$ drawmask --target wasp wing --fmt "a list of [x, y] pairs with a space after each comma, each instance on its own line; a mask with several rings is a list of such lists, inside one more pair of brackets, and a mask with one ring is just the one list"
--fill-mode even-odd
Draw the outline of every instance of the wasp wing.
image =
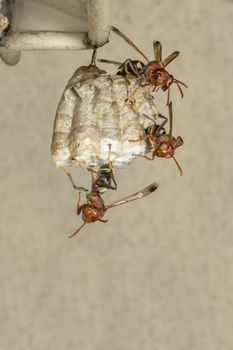
[[169, 125], [170, 123], [169, 130], [169, 135], [172, 135], [173, 121], [173, 113], [172, 106], [172, 102], [171, 100], [168, 106], [169, 110]]
[[116, 27], [112, 26], [110, 26], [110, 29], [119, 36], [131, 46], [140, 54], [149, 62], [150, 61], [146, 55], [132, 42], [129, 38], [118, 29]]
[[150, 194], [156, 190], [158, 188], [159, 184], [156, 182], [153, 183], [141, 190], [133, 194], [121, 199], [110, 204], [105, 207], [107, 209], [126, 203], [139, 199], [140, 199]]
[[158, 41], [154, 41], [153, 43], [154, 55], [155, 59], [157, 62], [161, 62], [162, 60], [162, 47], [160, 42]]
[[176, 51], [174, 52], [167, 57], [162, 61], [163, 66], [165, 67], [170, 63], [179, 55], [179, 51]]
[[111, 64], [118, 65], [116, 66], [121, 66], [122, 64], [122, 62], [115, 61], [106, 59], [97, 59], [98, 62], [106, 63]]

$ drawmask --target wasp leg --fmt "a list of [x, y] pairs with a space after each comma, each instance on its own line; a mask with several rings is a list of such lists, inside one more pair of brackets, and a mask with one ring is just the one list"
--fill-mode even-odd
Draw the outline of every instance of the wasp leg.
[[144, 155], [138, 155], [132, 154], [133, 156], [138, 157], [142, 157], [148, 160], [152, 161], [154, 158], [152, 158], [154, 157], [150, 158]]
[[88, 171], [91, 172], [91, 179], [92, 187], [95, 186], [96, 182], [95, 184], [96, 180], [95, 178], [94, 180], [94, 175], [92, 174], [96, 173], [94, 174], [98, 174], [98, 172], [90, 168], [87, 168]]
[[115, 181], [114, 177], [111, 176], [111, 178], [114, 182], [114, 186], [110, 185], [105, 185], [105, 188], [113, 190], [116, 190], [117, 189], [117, 185]]
[[111, 146], [113, 145], [109, 144], [108, 145], [108, 149], [109, 147], [108, 154], [108, 164], [109, 168], [111, 171], [112, 172], [113, 172], [113, 168], [111, 158]]
[[96, 170], [89, 168], [86, 169], [89, 171], [89, 172], [97, 174], [98, 172]]
[[80, 215], [81, 212], [84, 206], [85, 205], [80, 205], [81, 199], [81, 192], [79, 192], [79, 196], [77, 205], [76, 210], [77, 215]]
[[111, 146], [113, 145], [109, 144], [108, 145], [109, 149], [108, 156], [108, 164], [110, 171], [110, 175], [112, 182], [113, 180], [114, 186], [110, 185], [106, 188], [110, 189], [115, 190], [117, 189], [117, 186], [113, 171], [113, 167], [111, 159]]
[[82, 191], [88, 192], [88, 191], [87, 189], [83, 187], [79, 187], [75, 185], [74, 181], [71, 175], [65, 168], [61, 167], [60, 167], [67, 175], [71, 183], [73, 188], [77, 190]]
[[145, 141], [147, 137], [148, 139], [149, 135], [145, 135], [140, 138], [134, 140], [130, 139], [129, 142], [137, 142], [145, 140], [143, 141]]

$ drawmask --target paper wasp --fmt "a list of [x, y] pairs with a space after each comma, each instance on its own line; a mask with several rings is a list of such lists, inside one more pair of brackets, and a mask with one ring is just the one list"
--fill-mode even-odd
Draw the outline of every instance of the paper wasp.
[[147, 62], [146, 64], [138, 60], [134, 60], [128, 59], [122, 63], [120, 62], [104, 59], [99, 59], [98, 61], [106, 63], [111, 63], [119, 66], [118, 74], [125, 76], [134, 76], [140, 80], [142, 85], [152, 85], [156, 89], [162, 89], [163, 91], [167, 91], [167, 106], [170, 101], [170, 86], [174, 83], [178, 86], [182, 99], [183, 97], [183, 92], [180, 85], [187, 87], [187, 85], [181, 81], [175, 78], [166, 70], [166, 66], [170, 63], [179, 55], [179, 51], [175, 51], [168, 56], [164, 59], [162, 59], [162, 44], [158, 41], [154, 41], [153, 44], [154, 54], [155, 60], [150, 60], [128, 37], [115, 27], [111, 25], [110, 29], [118, 35], [137, 51]]
[[[75, 232], [71, 234], [68, 238], [72, 238], [73, 237], [80, 232], [84, 225], [98, 221], [105, 223], [109, 220], [102, 220], [104, 215], [107, 210], [116, 206], [136, 200], [144, 197], [150, 194], [155, 191], [158, 187], [158, 183], [156, 182], [153, 183], [139, 191], [133, 194], [111, 203], [106, 205], [102, 197], [101, 198], [101, 193], [99, 188], [100, 182], [100, 178], [97, 177], [92, 183], [90, 191], [83, 187], [77, 187], [74, 182], [72, 178], [70, 173], [63, 168], [62, 168], [67, 174], [72, 184], [75, 189], [79, 190], [79, 196], [76, 211], [77, 215], [80, 215], [82, 212], [82, 217], [83, 223]], [[80, 205], [81, 199], [81, 191], [86, 191], [86, 202]], [[101, 181], [101, 188], [104, 187], [102, 180]], [[109, 188], [108, 184], [105, 188]]]
[[[154, 160], [155, 157], [168, 158], [173, 158], [178, 168], [181, 176], [183, 173], [182, 169], [177, 161], [174, 155], [175, 149], [183, 144], [183, 139], [179, 136], [176, 138], [172, 135], [173, 119], [172, 102], [170, 102], [168, 106], [169, 108], [169, 131], [167, 134], [164, 127], [167, 122], [167, 118], [159, 115], [165, 119], [160, 126], [156, 123], [145, 130], [146, 136], [144, 136], [144, 141], [149, 140], [149, 149], [152, 153], [151, 158], [144, 155], [138, 155], [145, 158], [149, 160]], [[132, 142], [139, 140], [130, 140]]]

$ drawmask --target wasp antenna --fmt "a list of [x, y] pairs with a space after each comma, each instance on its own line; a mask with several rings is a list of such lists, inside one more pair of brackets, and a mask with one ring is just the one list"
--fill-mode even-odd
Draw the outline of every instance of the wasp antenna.
[[75, 232], [68, 236], [68, 238], [71, 238], [78, 234], [83, 227], [86, 223], [85, 221]]
[[174, 160], [177, 166], [181, 176], [183, 175], [183, 171], [181, 167], [178, 162], [174, 156], [171, 157], [174, 159]]
[[129, 38], [118, 29], [116, 27], [112, 26], [110, 26], [110, 29], [119, 36], [131, 46], [141, 55], [143, 56], [146, 61], [150, 62], [149, 58], [132, 42]]
[[178, 82], [176, 80], [174, 81], [178, 87], [179, 90], [181, 95], [181, 98], [185, 97], [184, 96], [183, 92]]
[[182, 85], [187, 88], [189, 87], [183, 82], [179, 80], [175, 79], [176, 82]]

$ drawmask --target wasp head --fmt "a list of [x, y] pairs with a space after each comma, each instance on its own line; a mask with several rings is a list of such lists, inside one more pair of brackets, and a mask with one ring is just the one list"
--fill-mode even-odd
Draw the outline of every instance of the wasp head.
[[83, 205], [82, 212], [82, 217], [83, 221], [87, 223], [91, 223], [102, 218], [104, 214], [105, 210], [105, 208], [103, 200], [100, 195], [98, 191], [92, 191], [88, 194], [87, 198], [87, 202]]
[[161, 62], [153, 61], [151, 62], [150, 62], [144, 67], [143, 72], [144, 78], [147, 83], [155, 86], [156, 87], [162, 87], [166, 85], [164, 84], [169, 84], [167, 87], [172, 83], [172, 78], [173, 78], [165, 69]]
[[154, 151], [154, 155], [158, 157], [170, 158], [174, 157], [174, 155], [175, 149], [183, 144], [183, 140], [180, 136], [176, 138], [171, 135], [162, 135], [157, 138], [155, 147]]

